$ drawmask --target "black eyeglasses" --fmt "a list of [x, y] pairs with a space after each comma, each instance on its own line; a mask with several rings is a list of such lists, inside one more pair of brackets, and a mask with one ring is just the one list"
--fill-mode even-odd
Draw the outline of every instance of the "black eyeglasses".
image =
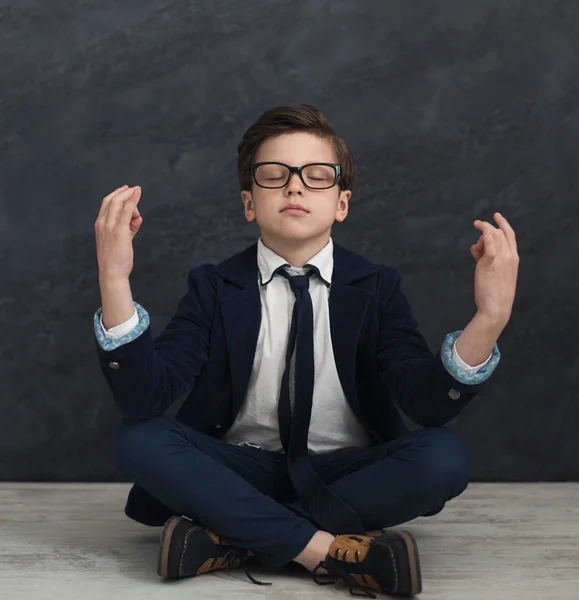
[[298, 167], [292, 167], [283, 163], [273, 162], [260, 162], [251, 164], [251, 174], [256, 184], [260, 187], [270, 189], [276, 189], [285, 187], [289, 182], [293, 174], [297, 173], [304, 184], [307, 188], [319, 190], [324, 189], [328, 189], [336, 185], [338, 182], [341, 171], [340, 165], [332, 163], [311, 163]]

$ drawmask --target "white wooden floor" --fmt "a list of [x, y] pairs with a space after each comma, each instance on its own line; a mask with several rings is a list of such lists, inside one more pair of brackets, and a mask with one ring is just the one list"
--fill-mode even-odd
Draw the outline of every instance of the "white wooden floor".
[[[350, 598], [347, 588], [322, 587], [315, 585], [306, 571], [297, 566], [273, 573], [259, 567], [251, 572], [260, 580], [274, 582], [270, 588], [258, 587], [247, 581], [242, 569], [174, 582], [161, 581], [156, 575], [155, 568], [160, 528], [148, 528], [128, 520], [122, 511], [129, 486], [125, 484], [30, 484], [0, 483], [0, 598], [26, 600], [66, 600], [115, 598], [146, 600], [185, 598], [245, 600], [266, 598], [274, 600]], [[579, 483], [573, 484], [472, 484], [462, 496], [449, 504], [441, 515], [416, 520], [406, 526], [417, 537], [421, 557], [424, 589], [420, 600], [579, 600]]]

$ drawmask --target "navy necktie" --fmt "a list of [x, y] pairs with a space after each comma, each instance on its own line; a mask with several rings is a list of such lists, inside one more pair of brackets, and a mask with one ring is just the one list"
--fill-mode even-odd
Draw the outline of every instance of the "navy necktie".
[[[363, 527], [358, 515], [326, 486], [311, 465], [308, 454], [308, 434], [311, 417], [314, 382], [314, 357], [313, 312], [312, 301], [309, 292], [309, 279], [313, 271], [300, 275], [292, 275], [282, 267], [275, 272], [288, 280], [295, 297], [286, 355], [285, 368], [282, 379], [278, 409], [280, 436], [286, 455], [288, 474], [296, 493], [315, 524], [322, 529], [331, 533], [363, 533]], [[290, 371], [295, 347], [295, 357], [293, 378]]]

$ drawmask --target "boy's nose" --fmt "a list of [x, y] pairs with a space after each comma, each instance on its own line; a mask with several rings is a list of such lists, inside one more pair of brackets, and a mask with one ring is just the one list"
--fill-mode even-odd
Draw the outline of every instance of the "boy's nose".
[[287, 193], [292, 194], [296, 193], [301, 195], [304, 189], [304, 185], [298, 173], [293, 173], [287, 185]]

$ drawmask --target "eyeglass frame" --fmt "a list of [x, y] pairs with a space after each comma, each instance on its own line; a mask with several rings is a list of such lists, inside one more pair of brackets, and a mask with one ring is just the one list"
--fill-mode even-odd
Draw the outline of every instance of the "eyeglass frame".
[[[339, 182], [341, 172], [341, 165], [334, 163], [320, 162], [308, 163], [299, 167], [294, 166], [290, 166], [284, 163], [273, 161], [266, 161], [262, 162], [252, 163], [250, 166], [250, 173], [256, 185], [264, 189], [281, 189], [288, 185], [294, 173], [298, 174], [302, 182], [308, 189], [315, 190], [323, 190], [330, 189], [339, 183], [341, 187], [342, 187], [341, 181]], [[258, 167], [267, 164], [273, 164], [286, 167], [289, 171], [288, 177], [283, 185], [272, 187], [264, 186], [258, 183], [255, 174]], [[305, 181], [302, 174], [304, 168], [315, 165], [328, 166], [333, 168], [335, 173], [335, 177], [331, 186], [319, 188], [309, 186]]]

